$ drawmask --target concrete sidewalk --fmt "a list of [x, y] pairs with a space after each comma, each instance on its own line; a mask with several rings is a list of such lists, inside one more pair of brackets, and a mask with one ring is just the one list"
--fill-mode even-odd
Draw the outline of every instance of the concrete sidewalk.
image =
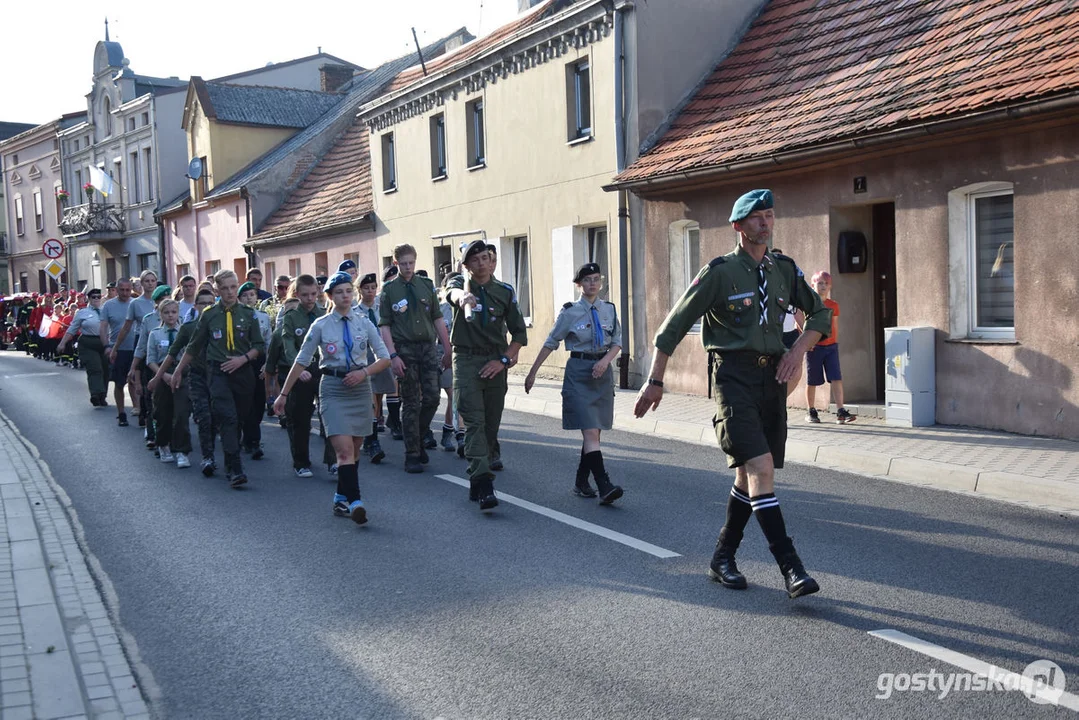
[[0, 413], [0, 709], [3, 719], [114, 718], [147, 718], [151, 717], [115, 625], [103, 598], [102, 586], [108, 591], [108, 580], [100, 573], [91, 573], [92, 557], [84, 554], [66, 495], [55, 483], [37, 451], [6, 416]]
[[[1079, 442], [958, 427], [903, 428], [887, 425], [881, 418], [860, 416], [854, 424], [836, 425], [832, 414], [821, 413], [821, 425], [804, 424], [804, 411], [790, 408], [786, 459], [790, 462], [818, 465], [855, 473], [985, 497], [1079, 516]], [[713, 447], [720, 456], [711, 419], [715, 411], [714, 401], [703, 397], [666, 393], [658, 409], [639, 420], [632, 415], [637, 391], [616, 390], [614, 429], [637, 433], [650, 434]], [[525, 395], [522, 375], [510, 374], [506, 408], [561, 418], [561, 381], [538, 378], [530, 394]], [[858, 413], [858, 406], [850, 405], [851, 412]]]

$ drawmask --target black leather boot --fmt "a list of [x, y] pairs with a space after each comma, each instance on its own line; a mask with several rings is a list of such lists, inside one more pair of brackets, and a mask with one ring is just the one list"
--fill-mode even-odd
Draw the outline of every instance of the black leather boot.
[[747, 589], [747, 582], [743, 574], [738, 570], [735, 560], [735, 554], [742, 538], [724, 527], [720, 534], [708, 572], [709, 577], [727, 587], [734, 589]]
[[600, 499], [600, 505], [608, 505], [623, 496], [623, 489], [619, 486], [611, 484], [609, 474], [603, 473], [595, 477]]
[[593, 498], [597, 497], [595, 490], [593, 490], [589, 482], [590, 469], [584, 464], [582, 452], [582, 460], [578, 467], [576, 475], [574, 490], [573, 491], [576, 496], [587, 498]]
[[491, 509], [498, 506], [499, 502], [495, 494], [493, 487], [494, 475], [486, 475], [488, 476], [478, 478], [473, 481], [475, 486], [480, 508], [483, 511]]
[[802, 562], [794, 549], [792, 540], [788, 537], [785, 542], [769, 547], [777, 562], [783, 575], [786, 588], [788, 595], [791, 599], [818, 592], [820, 588], [818, 584], [806, 571]]

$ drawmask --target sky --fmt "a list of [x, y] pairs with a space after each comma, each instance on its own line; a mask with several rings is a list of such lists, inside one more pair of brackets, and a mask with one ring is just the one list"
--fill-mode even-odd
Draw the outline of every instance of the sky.
[[104, 38], [104, 20], [108, 16], [110, 39], [120, 43], [134, 73], [186, 79], [195, 74], [209, 79], [314, 54], [319, 50], [367, 68], [414, 50], [411, 28], [415, 27], [421, 47], [465, 25], [477, 37], [487, 34], [517, 16], [517, 0], [279, 0], [236, 0], [187, 3], [156, 0], [53, 0], [23, 0], [5, 3], [0, 68], [0, 121], [42, 124], [69, 112], [84, 111], [92, 82], [93, 54], [96, 43]]

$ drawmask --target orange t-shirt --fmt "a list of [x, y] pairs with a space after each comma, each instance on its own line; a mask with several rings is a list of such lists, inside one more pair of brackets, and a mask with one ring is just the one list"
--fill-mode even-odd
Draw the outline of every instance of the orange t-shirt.
[[831, 327], [831, 332], [829, 337], [821, 340], [816, 344], [823, 346], [836, 344], [838, 337], [838, 325], [837, 320], [839, 316], [840, 312], [839, 304], [831, 299], [826, 299], [822, 301], [824, 305], [832, 310]]

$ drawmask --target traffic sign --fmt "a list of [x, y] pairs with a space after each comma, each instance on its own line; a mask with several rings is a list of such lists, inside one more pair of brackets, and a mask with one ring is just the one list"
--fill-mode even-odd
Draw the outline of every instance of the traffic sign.
[[56, 239], [50, 238], [42, 245], [42, 252], [47, 258], [54, 259], [61, 257], [64, 252], [64, 247], [62, 242]]
[[59, 281], [61, 276], [65, 273], [65, 267], [55, 260], [51, 260], [45, 267], [45, 272], [51, 276], [54, 280]]

